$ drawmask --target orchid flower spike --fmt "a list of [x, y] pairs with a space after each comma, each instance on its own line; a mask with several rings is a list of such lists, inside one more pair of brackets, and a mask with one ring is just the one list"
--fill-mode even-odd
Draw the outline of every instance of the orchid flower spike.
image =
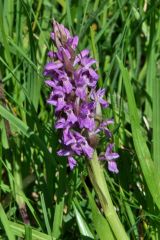
[[[46, 83], [51, 89], [51, 93], [47, 102], [55, 107], [55, 113], [56, 119], [55, 128], [61, 132], [61, 138], [60, 140], [62, 147], [57, 153], [60, 156], [66, 156], [71, 170], [76, 166], [77, 162], [74, 156], [81, 156], [83, 155], [89, 159], [92, 159], [93, 153], [97, 146], [100, 132], [104, 132], [110, 139], [112, 135], [107, 126], [113, 123], [113, 119], [103, 120], [101, 113], [101, 108], [108, 108], [109, 104], [104, 98], [105, 94], [105, 89], [96, 89], [98, 79], [98, 75], [94, 67], [96, 60], [90, 57], [88, 48], [83, 50], [77, 54], [78, 36], [72, 36], [67, 28], [55, 21], [53, 21], [53, 32], [51, 32], [51, 38], [56, 48], [56, 51], [48, 51], [49, 62], [44, 66], [44, 75], [46, 78]], [[118, 171], [115, 159], [119, 156], [117, 153], [112, 153], [113, 144], [108, 143], [105, 154], [102, 159], [108, 161], [108, 169], [113, 172], [117, 173]]]

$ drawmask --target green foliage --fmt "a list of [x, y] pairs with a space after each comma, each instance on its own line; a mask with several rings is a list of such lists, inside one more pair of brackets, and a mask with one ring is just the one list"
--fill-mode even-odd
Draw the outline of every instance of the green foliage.
[[97, 180], [93, 179], [94, 190], [89, 179], [84, 159], [80, 159], [79, 166], [72, 172], [67, 168], [66, 159], [57, 156], [56, 152], [59, 147], [58, 136], [54, 129], [54, 109], [45, 103], [50, 91], [44, 84], [43, 69], [44, 65], [47, 60], [47, 52], [51, 47], [50, 35], [52, 18], [62, 23], [80, 38], [79, 49], [89, 48], [93, 57], [97, 60], [97, 68], [99, 76], [99, 87], [105, 87], [107, 99], [110, 103], [110, 110], [104, 111], [104, 117], [114, 117], [115, 123], [113, 128], [115, 147], [121, 156], [118, 160], [119, 174], [115, 175], [108, 172], [106, 164], [104, 167], [104, 174], [112, 201], [121, 222], [130, 239], [160, 239], [160, 137], [160, 80], [160, 42], [159, 1], [133, 0], [110, 0], [106, 1], [92, 0], [59, 0], [55, 1], [43, 0], [0, 0], [0, 157], [0, 239], [38, 239], [103, 239], [115, 240], [116, 231], [113, 227], [114, 219], [101, 209], [100, 203], [105, 204], [107, 210], [108, 202], [103, 196], [102, 192], [103, 186], [107, 192], [104, 178], [97, 188]]

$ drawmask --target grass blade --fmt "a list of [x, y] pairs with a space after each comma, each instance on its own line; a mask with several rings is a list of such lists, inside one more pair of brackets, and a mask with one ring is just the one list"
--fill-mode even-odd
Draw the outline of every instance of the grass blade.
[[63, 198], [58, 202], [56, 203], [54, 215], [53, 230], [53, 234], [52, 232], [53, 238], [54, 236], [57, 240], [60, 237], [61, 233], [62, 220], [63, 216], [64, 202], [64, 198]]
[[[11, 228], [15, 235], [16, 236], [24, 238], [25, 234], [25, 225], [20, 224], [16, 223], [10, 221], [9, 224], [10, 228]], [[32, 240], [54, 240], [56, 239], [46, 234], [39, 232], [38, 230], [32, 229]]]
[[69, 28], [71, 31], [72, 29], [72, 22], [71, 11], [70, 7], [71, 8], [70, 4], [70, 0], [67, 0], [66, 3], [67, 17]]
[[44, 217], [45, 224], [47, 229], [48, 234], [51, 236], [51, 228], [50, 227], [48, 215], [45, 202], [43, 194], [41, 193], [40, 195], [42, 208]]
[[124, 83], [126, 91], [128, 102], [132, 132], [135, 149], [140, 163], [145, 180], [152, 196], [158, 208], [160, 209], [160, 191], [158, 191], [159, 187], [159, 180], [156, 169], [155, 167], [148, 148], [145, 140], [142, 134], [142, 130], [140, 124], [137, 109], [135, 100], [132, 86], [130, 80], [129, 74], [127, 70], [123, 65], [122, 61], [117, 57], [122, 76], [123, 76]]
[[0, 105], [0, 115], [10, 122], [14, 127], [16, 127], [17, 130], [21, 132], [26, 136], [28, 137], [32, 134], [31, 133], [28, 126], [23, 122], [15, 116], [10, 112], [4, 108], [4, 107]]
[[9, 222], [5, 213], [1, 204], [0, 205], [0, 219], [3, 225], [7, 236], [9, 240], [15, 240], [15, 238], [12, 231], [10, 226], [9, 223]]
[[[152, 67], [150, 75], [152, 75], [153, 89], [153, 97], [152, 101], [153, 105], [153, 118], [152, 116], [153, 122], [153, 126], [152, 124], [153, 130], [153, 159], [155, 163], [156, 169], [157, 167], [157, 172], [160, 172], [160, 105], [159, 107], [160, 101], [160, 82], [159, 75], [160, 74], [156, 75], [156, 59], [158, 55], [156, 53], [156, 44], [155, 46], [156, 40], [156, 33], [154, 31], [154, 35], [152, 47], [151, 52], [152, 50]], [[155, 20], [153, 17], [151, 28], [155, 31]], [[158, 26], [160, 32], [160, 23]], [[159, 35], [157, 34], [158, 39], [159, 41]]]
[[11, 69], [13, 69], [13, 64], [10, 52], [8, 41], [5, 31], [4, 27], [3, 18], [3, 5], [2, 0], [0, 0], [0, 26], [2, 37], [3, 44], [5, 49], [7, 62]]
[[89, 228], [87, 223], [83, 217], [78, 209], [78, 207], [76, 206], [78, 202], [77, 200], [75, 205], [74, 201], [73, 204], [72, 202], [74, 210], [77, 221], [79, 227], [80, 233], [84, 236], [88, 237], [92, 239], [94, 239], [94, 238]]
[[25, 240], [32, 240], [32, 230], [31, 226], [27, 225], [25, 225]]
[[93, 198], [93, 197], [84, 181], [83, 180], [84, 187], [86, 192], [89, 199], [89, 202], [91, 207], [92, 215], [92, 219], [96, 230], [100, 240], [107, 240], [105, 239], [113, 240], [115, 239], [113, 235], [112, 231], [108, 223], [101, 213], [100, 212]]

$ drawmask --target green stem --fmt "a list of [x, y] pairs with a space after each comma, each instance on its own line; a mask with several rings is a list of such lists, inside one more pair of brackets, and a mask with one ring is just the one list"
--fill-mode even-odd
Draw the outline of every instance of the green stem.
[[102, 166], [99, 163], [96, 151], [95, 150], [93, 158], [90, 162], [89, 160], [88, 169], [90, 179], [95, 190], [98, 196], [105, 215], [115, 236], [117, 240], [128, 240], [129, 238], [126, 233], [122, 224], [116, 212], [111, 199], [108, 189], [106, 181], [104, 175]]

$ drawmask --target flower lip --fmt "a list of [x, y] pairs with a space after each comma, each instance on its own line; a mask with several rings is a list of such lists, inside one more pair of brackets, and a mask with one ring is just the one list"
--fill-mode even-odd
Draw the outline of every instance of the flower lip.
[[119, 171], [117, 167], [117, 165], [115, 161], [109, 161], [108, 164], [108, 170], [115, 173], [118, 173]]
[[114, 144], [109, 144], [104, 155], [102, 155], [98, 158], [101, 160], [106, 160], [108, 163], [108, 170], [112, 172], [118, 173], [119, 172], [117, 166], [115, 159], [119, 158], [119, 154], [114, 152], [112, 152], [112, 150], [114, 146]]
[[68, 159], [68, 163], [71, 170], [73, 170], [77, 163], [75, 159], [71, 156], [69, 156]]

